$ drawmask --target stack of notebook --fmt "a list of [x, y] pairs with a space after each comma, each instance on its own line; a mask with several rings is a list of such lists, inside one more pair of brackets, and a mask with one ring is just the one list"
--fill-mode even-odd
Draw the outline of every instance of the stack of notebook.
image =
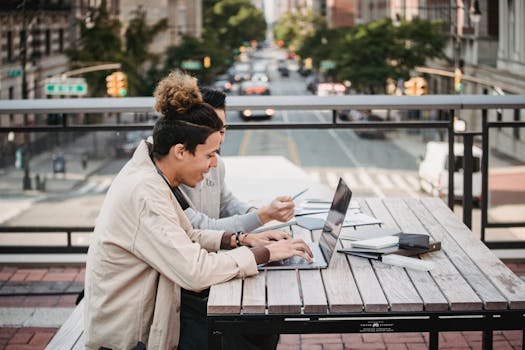
[[350, 242], [350, 246], [343, 249], [339, 249], [338, 252], [364, 257], [381, 260], [382, 255], [394, 254], [406, 256], [413, 256], [441, 249], [441, 242], [431, 242], [429, 236], [423, 234], [403, 233], [400, 232], [392, 235], [385, 235], [367, 239], [355, 240]]

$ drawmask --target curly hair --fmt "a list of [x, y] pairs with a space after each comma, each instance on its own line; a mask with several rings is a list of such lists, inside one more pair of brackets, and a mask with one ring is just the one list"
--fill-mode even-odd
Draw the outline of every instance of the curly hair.
[[155, 109], [162, 114], [156, 122], [153, 131], [153, 156], [158, 159], [168, 154], [172, 146], [178, 144], [183, 144], [187, 150], [193, 154], [198, 144], [204, 144], [211, 134], [220, 131], [224, 125], [212, 107], [203, 101], [202, 96], [198, 88], [196, 79], [178, 71], [174, 71], [160, 81], [155, 90], [154, 95], [156, 99]]
[[169, 75], [161, 80], [156, 87], [154, 91], [154, 96], [156, 100], [155, 106], [155, 110], [159, 112], [164, 116], [168, 117], [172, 113], [182, 114], [184, 113], [195, 104], [204, 102], [202, 96], [197, 84], [197, 79], [179, 71], [172, 71]]

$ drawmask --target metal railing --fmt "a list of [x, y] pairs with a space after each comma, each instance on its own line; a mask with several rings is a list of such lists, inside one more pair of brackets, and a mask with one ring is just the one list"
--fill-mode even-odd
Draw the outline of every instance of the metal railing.
[[[485, 229], [495, 227], [525, 227], [525, 222], [489, 222], [487, 214], [488, 206], [489, 128], [525, 128], [525, 122], [519, 121], [508, 122], [502, 121], [488, 122], [488, 110], [516, 110], [518, 117], [520, 109], [525, 109], [525, 95], [496, 96], [480, 95], [430, 95], [415, 97], [373, 95], [357, 95], [320, 97], [316, 96], [229, 96], [227, 102], [228, 110], [257, 109], [272, 108], [276, 110], [332, 110], [332, 120], [325, 122], [281, 123], [275, 122], [253, 123], [228, 123], [228, 128], [234, 130], [253, 129], [443, 129], [447, 131], [449, 149], [448, 158], [448, 203], [451, 209], [454, 205], [454, 143], [457, 136], [461, 136], [464, 144], [463, 203], [463, 222], [471, 228], [472, 214], [472, 185], [473, 163], [472, 147], [475, 136], [481, 139], [483, 154], [481, 164], [482, 181], [481, 222], [481, 239], [489, 248], [502, 249], [525, 248], [525, 241], [485, 241]], [[25, 114], [66, 113], [78, 114], [87, 113], [120, 113], [124, 112], [153, 113], [154, 99], [149, 97], [121, 98], [108, 98], [9, 100], [0, 100], [0, 114]], [[346, 109], [397, 110], [434, 110], [443, 111], [446, 120], [430, 121], [340, 122], [337, 117], [337, 111]], [[87, 251], [87, 247], [73, 246], [71, 242], [71, 232], [91, 232], [94, 227], [14, 227], [0, 226], [0, 234], [5, 233], [63, 232], [67, 234], [67, 246], [48, 246], [44, 247], [0, 246], [0, 253], [75, 253]], [[150, 130], [152, 125], [138, 124], [110, 124], [70, 125], [67, 118], [63, 118], [62, 125], [9, 126], [0, 126], [0, 133], [17, 132], [31, 133], [42, 132], [81, 132], [132, 130]], [[458, 110], [482, 110], [482, 131], [466, 132], [459, 133], [454, 131], [454, 116]]]

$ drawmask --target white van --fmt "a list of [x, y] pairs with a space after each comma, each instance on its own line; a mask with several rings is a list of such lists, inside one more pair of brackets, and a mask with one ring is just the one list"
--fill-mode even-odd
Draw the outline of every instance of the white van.
[[[426, 153], [419, 166], [418, 175], [421, 190], [435, 196], [444, 197], [448, 195], [448, 143], [444, 142], [428, 142], [426, 148]], [[460, 199], [463, 197], [463, 162], [464, 146], [460, 143], [454, 143], [455, 162], [454, 167], [454, 199]], [[482, 150], [474, 145], [472, 150], [473, 156], [472, 193], [474, 201], [479, 203], [481, 196], [481, 164]]]

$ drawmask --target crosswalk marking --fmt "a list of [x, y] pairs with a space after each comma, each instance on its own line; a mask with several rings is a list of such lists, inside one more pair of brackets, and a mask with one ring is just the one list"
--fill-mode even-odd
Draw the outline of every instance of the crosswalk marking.
[[330, 172], [329, 172], [325, 174], [328, 185], [333, 189], [335, 189], [336, 188], [338, 183], [339, 177], [337, 174]]
[[316, 168], [308, 169], [307, 167], [306, 172], [315, 180], [324, 183], [334, 190], [336, 188], [339, 177], [343, 178], [350, 188], [356, 192], [366, 195], [373, 195], [379, 197], [398, 196], [419, 197], [423, 194], [419, 192], [419, 184], [416, 172], [381, 169], [354, 168], [350, 169], [340, 168]]
[[394, 186], [386, 174], [382, 173], [381, 173], [377, 175], [377, 177], [378, 181], [382, 188], [389, 189], [394, 188]]

